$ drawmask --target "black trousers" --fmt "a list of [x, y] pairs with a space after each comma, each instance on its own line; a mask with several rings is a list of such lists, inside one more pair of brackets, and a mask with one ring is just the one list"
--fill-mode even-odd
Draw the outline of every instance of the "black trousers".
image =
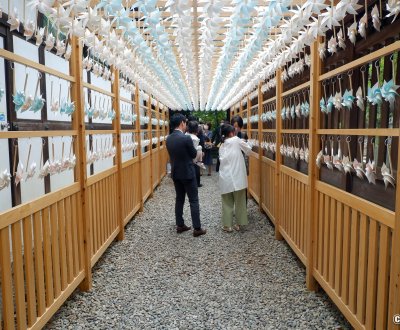
[[200, 217], [200, 213], [198, 193], [198, 188], [195, 176], [192, 180], [174, 180], [174, 184], [176, 193], [175, 214], [177, 226], [184, 226], [183, 211], [185, 200], [186, 193], [188, 196], [190, 206], [191, 214], [193, 228], [197, 229], [201, 229]]
[[200, 185], [200, 167], [196, 165], [194, 165], [196, 177], [196, 181], [198, 186]]

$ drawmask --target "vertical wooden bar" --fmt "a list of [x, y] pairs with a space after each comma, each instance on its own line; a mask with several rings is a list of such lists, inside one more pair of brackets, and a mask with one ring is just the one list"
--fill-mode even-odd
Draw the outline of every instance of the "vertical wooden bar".
[[158, 153], [157, 160], [157, 167], [158, 171], [157, 176], [157, 185], [159, 185], [161, 181], [161, 177], [160, 166], [161, 159], [160, 142], [160, 124], [159, 126], [160, 115], [159, 110], [160, 112], [159, 103], [157, 100], [156, 112], [157, 118], [157, 129], [156, 133], [157, 141], [157, 155]]
[[149, 118], [148, 133], [150, 141], [149, 149], [150, 155], [149, 154], [150, 160], [150, 169], [149, 167], [150, 173], [150, 186], [151, 192], [149, 198], [153, 197], [154, 190], [153, 183], [154, 178], [153, 163], [154, 159], [153, 161], [154, 154], [153, 156], [152, 137], [153, 137], [152, 130], [152, 125], [151, 121], [152, 117], [152, 103], [151, 105], [152, 98], [150, 94], [148, 96], [148, 116]]
[[73, 255], [73, 271], [74, 277], [76, 277], [79, 271], [79, 256], [78, 254], [79, 250], [78, 243], [79, 245], [78, 239], [77, 228], [78, 230], [77, 215], [76, 215], [78, 208], [78, 204], [76, 203], [76, 199], [74, 195], [72, 195], [71, 198], [72, 212], [71, 216], [72, 232]]
[[380, 229], [379, 250], [379, 260], [377, 294], [376, 323], [375, 325], [376, 329], [386, 329], [387, 327], [388, 316], [389, 284], [390, 250], [390, 228], [382, 225]]
[[[282, 138], [281, 134], [282, 122], [281, 118], [277, 114], [276, 123], [276, 145], [277, 149], [276, 156], [276, 169], [275, 176], [276, 174], [275, 190], [276, 194], [275, 205], [276, 214], [275, 212], [275, 238], [282, 241], [283, 237], [280, 231], [281, 214], [282, 210], [279, 208], [282, 195], [282, 189], [280, 183], [280, 169], [282, 161], [282, 157], [279, 151], [280, 146], [282, 143]], [[282, 107], [282, 99], [283, 83], [281, 77], [281, 69], [276, 70], [276, 105], [277, 112], [278, 114]]]
[[140, 123], [140, 119], [139, 121], [140, 115], [139, 94], [139, 88], [138, 83], [136, 83], [135, 96], [136, 114], [137, 116], [136, 125], [138, 144], [137, 152], [139, 161], [139, 165], [137, 171], [137, 176], [136, 181], [138, 181], [139, 192], [140, 200], [140, 212], [143, 212], [143, 207], [144, 203], [143, 194], [142, 183], [140, 182], [142, 177], [142, 151], [141, 144]]
[[64, 290], [67, 286], [68, 282], [67, 281], [67, 270], [66, 247], [66, 240], [65, 242], [66, 237], [65, 224], [64, 201], [64, 200], [57, 202], [58, 221], [59, 227], [59, 236], [60, 250], [61, 272], [61, 289]]
[[349, 206], [345, 205], [344, 204], [343, 219], [343, 250], [342, 273], [342, 281], [341, 279], [342, 284], [341, 291], [340, 295], [346, 305], [348, 304], [348, 299], [349, 277], [350, 250], [350, 210]]
[[330, 227], [330, 221], [329, 216], [330, 204], [330, 200], [329, 196], [325, 195], [324, 202], [325, 202], [324, 209], [324, 217], [322, 220], [324, 223], [324, 236], [323, 240], [324, 244], [323, 265], [323, 275], [327, 280], [329, 276], [328, 272], [329, 270], [329, 249]]
[[120, 112], [120, 98], [119, 75], [119, 70], [114, 69], [114, 73], [115, 77], [114, 81], [112, 85], [112, 91], [114, 94], [113, 104], [116, 114], [116, 116], [113, 122], [113, 129], [116, 130], [116, 135], [114, 135], [114, 144], [117, 150], [115, 160], [118, 169], [117, 174], [117, 209], [114, 215], [117, 219], [119, 228], [117, 239], [120, 241], [124, 239], [125, 235], [124, 226], [124, 219], [121, 211], [123, 206], [123, 200], [122, 171], [122, 163], [121, 140], [121, 135]]
[[[308, 166], [308, 185], [309, 189], [307, 198], [309, 202], [307, 206], [310, 210], [310, 214], [305, 225], [308, 238], [307, 245], [307, 249], [306, 282], [307, 288], [310, 290], [317, 290], [317, 283], [313, 275], [313, 273], [316, 263], [315, 257], [317, 253], [316, 248], [317, 237], [318, 233], [316, 224], [318, 217], [318, 210], [316, 182], [317, 182], [319, 173], [314, 162], [310, 162]], [[319, 140], [316, 131], [319, 124], [319, 103], [321, 92], [321, 87], [318, 81], [319, 76], [321, 73], [321, 61], [318, 52], [318, 45], [320, 40], [316, 40], [311, 46], [311, 61], [310, 84], [310, 101], [311, 109], [309, 119], [309, 159], [312, 160], [316, 159], [319, 147]], [[318, 223], [322, 224], [325, 219], [320, 219]], [[323, 239], [320, 236], [318, 240]], [[276, 109], [282, 109], [280, 107]]]
[[46, 208], [42, 210], [42, 220], [43, 236], [44, 258], [45, 279], [46, 295], [46, 306], [49, 307], [54, 300], [53, 282], [52, 267], [51, 240], [50, 232], [49, 215], [49, 210], [50, 209]]
[[263, 187], [264, 183], [264, 178], [265, 174], [263, 170], [263, 165], [262, 161], [263, 155], [263, 149], [261, 148], [262, 136], [262, 123], [261, 119], [263, 107], [263, 100], [262, 85], [261, 81], [258, 85], [258, 138], [259, 146], [258, 151], [259, 157], [258, 161], [259, 181], [260, 186], [259, 193], [259, 208], [260, 212], [264, 213], [262, 206], [264, 198], [264, 191]]
[[342, 275], [343, 255], [343, 205], [341, 202], [337, 202], [337, 208], [336, 215], [337, 219], [336, 228], [336, 240], [335, 249], [336, 247], [335, 256], [335, 282], [334, 280], [335, 286], [335, 290], [340, 297], [342, 280], [341, 273]]
[[370, 219], [369, 233], [368, 252], [368, 263], [367, 282], [366, 313], [366, 321], [365, 323], [366, 329], [371, 329], [375, 327], [376, 314], [377, 304], [376, 306], [377, 290], [378, 264], [378, 225], [376, 220]]
[[53, 273], [54, 289], [54, 295], [56, 299], [60, 295], [61, 291], [60, 265], [60, 257], [58, 228], [57, 215], [57, 209], [56, 204], [52, 204], [50, 208], [50, 220], [51, 228], [52, 250]]
[[360, 238], [359, 245], [359, 251], [358, 274], [357, 302], [357, 317], [362, 324], [366, 323], [365, 322], [365, 306], [366, 302], [367, 270], [367, 263], [368, 233], [368, 220], [365, 214], [361, 213], [360, 218], [360, 229], [359, 234]]
[[85, 118], [84, 113], [82, 65], [82, 57], [83, 53], [82, 44], [77, 37], [71, 37], [71, 48], [72, 50], [70, 64], [70, 70], [71, 76], [75, 77], [76, 81], [73, 85], [71, 92], [71, 99], [75, 102], [76, 110], [72, 117], [72, 128], [78, 131], [78, 135], [75, 141], [74, 148], [77, 154], [77, 158], [78, 160], [75, 171], [75, 178], [80, 184], [80, 199], [82, 203], [81, 207], [83, 224], [83, 241], [78, 242], [81, 246], [81, 250], [84, 254], [84, 265], [85, 277], [83, 282], [80, 286], [81, 290], [90, 290], [92, 285], [91, 258], [91, 234], [89, 210], [89, 202], [87, 189], [87, 185], [86, 138]]
[[25, 295], [25, 287], [23, 265], [22, 251], [21, 228], [21, 221], [18, 221], [11, 225], [12, 237], [12, 246], [14, 278], [15, 298], [15, 304], [17, 324], [17, 329], [26, 329], [27, 325], [26, 318]]
[[350, 251], [350, 265], [349, 288], [349, 307], [351, 311], [355, 314], [356, 313], [357, 299], [357, 292], [358, 264], [358, 257], [359, 235], [359, 225], [358, 212], [352, 208], [351, 224], [351, 228]]
[[35, 267], [36, 291], [37, 311], [39, 317], [42, 316], [45, 310], [45, 296], [44, 277], [43, 260], [42, 239], [41, 216], [39, 212], [36, 212], [33, 217], [34, 233], [34, 245]]
[[65, 210], [66, 218], [65, 216], [66, 228], [66, 242], [67, 250], [66, 248], [67, 266], [67, 277], [68, 283], [71, 283], [74, 277], [73, 276], [73, 256], [72, 235], [72, 219], [71, 221], [72, 213], [71, 206], [70, 197], [65, 198]]
[[13, 301], [12, 278], [11, 260], [10, 251], [9, 228], [8, 226], [0, 230], [0, 259], [1, 269], [0, 267], [1, 275], [2, 301], [2, 311], [3, 323], [4, 329], [14, 329], [14, 305]]
[[35, 322], [37, 317], [36, 314], [36, 308], [35, 285], [34, 276], [31, 274], [35, 274], [34, 270], [32, 232], [32, 222], [31, 215], [23, 219], [23, 230], [24, 252], [25, 273], [26, 281], [26, 292], [27, 312], [28, 322], [27, 324], [30, 328]]

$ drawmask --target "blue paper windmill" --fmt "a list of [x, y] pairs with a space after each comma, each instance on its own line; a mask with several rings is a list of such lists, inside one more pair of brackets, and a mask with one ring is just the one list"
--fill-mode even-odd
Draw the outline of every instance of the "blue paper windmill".
[[42, 95], [35, 97], [31, 106], [30, 109], [32, 111], [35, 113], [41, 111], [44, 105], [45, 101], [42, 97]]
[[382, 95], [378, 82], [372, 87], [373, 88], [369, 87], [368, 90], [367, 98], [370, 103], [374, 105], [381, 105], [382, 103]]
[[22, 91], [16, 91], [18, 92], [14, 95], [13, 96], [13, 102], [15, 105], [15, 110], [16, 112], [19, 111], [24, 104], [25, 102], [25, 93]]
[[395, 85], [395, 84], [392, 78], [391, 80], [387, 82], [385, 80], [381, 90], [382, 96], [390, 105], [390, 109], [393, 110], [396, 97], [396, 96], [400, 96], [399, 95], [396, 90], [400, 87], [399, 85]]
[[346, 89], [345, 93], [343, 95], [342, 104], [346, 109], [351, 110], [353, 105], [353, 102], [355, 98], [352, 94], [352, 91], [350, 91]]

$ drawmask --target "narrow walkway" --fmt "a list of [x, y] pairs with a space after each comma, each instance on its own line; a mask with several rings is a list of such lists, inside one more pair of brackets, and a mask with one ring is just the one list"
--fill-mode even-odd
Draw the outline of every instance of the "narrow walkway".
[[[305, 284], [305, 270], [286, 243], [274, 240], [274, 228], [259, 211], [255, 201], [249, 200], [250, 224], [245, 232], [225, 233], [220, 230], [220, 199], [217, 188], [217, 175], [202, 177], [203, 186], [200, 191], [202, 221], [209, 233], [196, 239], [188, 232], [176, 235], [174, 223], [174, 188], [171, 180], [166, 178], [150, 200], [146, 203], [144, 212], [136, 217], [127, 227], [125, 240], [112, 245], [95, 267], [93, 274], [93, 289], [89, 292], [76, 291], [48, 324], [47, 329], [269, 329], [326, 329], [351, 328], [324, 292], [315, 293], [307, 291]], [[190, 219], [189, 206], [185, 206], [185, 219]]]

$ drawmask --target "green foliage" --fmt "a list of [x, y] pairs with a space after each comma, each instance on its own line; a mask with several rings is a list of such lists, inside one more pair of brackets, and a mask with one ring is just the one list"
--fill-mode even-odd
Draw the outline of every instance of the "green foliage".
[[218, 127], [221, 120], [226, 120], [227, 118], [227, 111], [182, 111], [182, 115], [183, 114], [188, 117], [192, 116], [196, 118], [199, 122], [203, 124], [207, 123], [211, 123], [212, 129], [210, 130], [214, 130], [216, 126], [217, 127]]

